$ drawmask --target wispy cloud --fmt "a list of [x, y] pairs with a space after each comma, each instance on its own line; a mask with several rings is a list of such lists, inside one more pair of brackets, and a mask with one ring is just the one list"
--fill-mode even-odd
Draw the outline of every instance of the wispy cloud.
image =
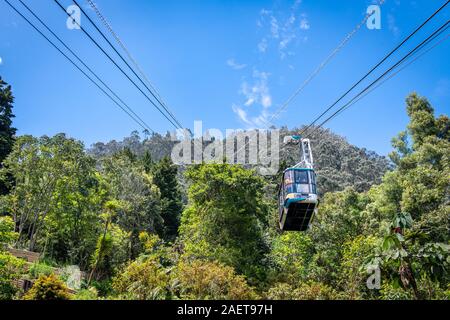
[[247, 67], [247, 65], [245, 64], [241, 64], [237, 63], [234, 59], [230, 58], [232, 59], [228, 59], [226, 63], [227, 63], [228, 66], [235, 70], [241, 70]]
[[268, 43], [266, 38], [263, 38], [258, 44], [258, 49], [261, 53], [265, 53], [268, 47]]
[[248, 118], [247, 112], [245, 111], [240, 107], [234, 104], [233, 104], [232, 108], [235, 113], [236, 113], [238, 117], [242, 122], [248, 126], [251, 126], [252, 124], [252, 123]]
[[396, 23], [396, 22], [395, 18], [393, 14], [388, 14], [388, 27], [391, 32], [392, 32], [395, 37], [398, 37], [400, 34], [400, 30]]
[[310, 25], [308, 20], [306, 16], [302, 17], [302, 18], [300, 22], [300, 29], [304, 30], [308, 30], [310, 29]]
[[[312, 27], [306, 13], [300, 11], [301, 0], [295, 0], [287, 10], [278, 10], [276, 6], [270, 10], [264, 8], [260, 10], [258, 20], [256, 25], [261, 36], [260, 40], [257, 44], [258, 52], [263, 55], [273, 50], [282, 60], [295, 54], [294, 46], [307, 41], [308, 39], [308, 30]], [[255, 68], [247, 68], [253, 71], [251, 75], [243, 79], [239, 90], [239, 94], [242, 99], [241, 103], [235, 103], [231, 106], [233, 111], [239, 119], [248, 129], [263, 128], [270, 126], [269, 120], [271, 116], [270, 109], [273, 104], [273, 99], [270, 91], [269, 84], [270, 73], [266, 71], [260, 71]], [[232, 59], [228, 59], [227, 64], [234, 69], [241, 69], [245, 68]], [[296, 68], [291, 64], [288, 65], [289, 69], [293, 70]]]
[[[252, 82], [244, 81], [242, 83], [239, 92], [244, 98], [244, 102], [240, 105], [233, 104], [232, 108], [239, 118], [246, 126], [254, 128], [257, 127], [263, 127], [267, 125], [267, 120], [269, 116], [268, 110], [272, 105], [272, 98], [268, 84], [268, 81], [270, 74], [266, 72], [261, 72], [255, 69], [252, 76]], [[257, 114], [254, 116], [249, 116], [250, 110], [252, 114]]]
[[4, 64], [3, 63], [3, 60], [1, 56], [0, 57], [0, 65]]
[[294, 2], [287, 15], [270, 10], [264, 9], [260, 11], [259, 19], [257, 23], [257, 26], [262, 29], [267, 29], [266, 33], [258, 44], [258, 49], [260, 53], [265, 53], [270, 45], [268, 41], [275, 43], [275, 47], [278, 49], [281, 59], [283, 59], [287, 56], [295, 54], [289, 47], [298, 39], [305, 41], [305, 36], [300, 36], [301, 32], [307, 32], [311, 27], [307, 14], [298, 12], [301, 2], [302, 1], [298, 0]]

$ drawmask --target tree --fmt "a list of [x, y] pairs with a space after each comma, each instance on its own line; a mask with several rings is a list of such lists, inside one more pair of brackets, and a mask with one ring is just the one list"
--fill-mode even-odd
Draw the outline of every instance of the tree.
[[179, 228], [181, 212], [183, 207], [180, 189], [177, 177], [178, 169], [172, 162], [169, 157], [165, 157], [160, 161], [153, 165], [151, 171], [153, 176], [154, 182], [158, 187], [161, 193], [161, 215], [164, 221], [163, 226], [163, 236], [165, 240], [174, 240], [178, 234], [178, 228]]
[[126, 232], [130, 234], [130, 251], [129, 258], [136, 258], [142, 251], [142, 245], [139, 239], [139, 233], [144, 232], [154, 233], [159, 229], [163, 222], [161, 216], [161, 194], [159, 189], [155, 183], [152, 175], [146, 173], [144, 167], [139, 161], [135, 161], [126, 154], [119, 153], [111, 157], [105, 158], [102, 162], [102, 175], [108, 186], [108, 194], [109, 198], [120, 202], [120, 207], [113, 217], [112, 222]]
[[150, 174], [153, 167], [155, 163], [154, 162], [151, 153], [147, 149], [141, 159], [142, 164], [146, 173], [149, 174]]
[[68, 138], [62, 133], [51, 138], [47, 137], [37, 138], [26, 136], [20, 137], [15, 144], [12, 151], [5, 161], [0, 173], [3, 178], [10, 175], [14, 178], [15, 183], [9, 195], [2, 197], [8, 211], [13, 218], [18, 234], [17, 246], [27, 246], [30, 251], [38, 249], [52, 258], [83, 264], [87, 262], [95, 246], [99, 224], [97, 212], [101, 207], [104, 191], [98, 176], [95, 171], [95, 163], [93, 159], [85, 155], [83, 145], [79, 142]]
[[122, 230], [116, 225], [112, 223], [112, 221], [117, 212], [121, 209], [121, 203], [117, 201], [109, 201], [105, 203], [104, 212], [101, 216], [104, 224], [103, 229], [98, 238], [96, 248], [91, 259], [91, 272], [88, 281], [88, 286], [95, 275], [96, 280], [104, 279], [112, 275], [115, 267], [119, 267], [128, 260], [129, 252], [129, 235]]
[[241, 167], [224, 164], [205, 164], [189, 168], [185, 175], [191, 184], [189, 188], [189, 203], [182, 215], [180, 230], [182, 241], [184, 245], [185, 255], [194, 258], [216, 260], [232, 267], [239, 273], [246, 275], [251, 283], [256, 280], [261, 280], [265, 275], [263, 266], [264, 256], [269, 250], [263, 234], [269, 216], [268, 207], [263, 198], [263, 191], [264, 181], [251, 170], [247, 170]]
[[[4, 82], [0, 76], [0, 169], [3, 165], [3, 162], [11, 151], [14, 143], [15, 138], [16, 130], [12, 125], [12, 119], [15, 117], [12, 110], [13, 106], [14, 98], [12, 94], [11, 87], [5, 82]], [[6, 194], [9, 190], [8, 183], [0, 181], [0, 195]]]
[[272, 268], [272, 272], [271, 281], [291, 283], [305, 280], [308, 276], [309, 266], [312, 260], [314, 253], [314, 245], [309, 235], [303, 233], [294, 232], [290, 233], [285, 233], [275, 236], [272, 243], [271, 251], [269, 254], [269, 258], [274, 265]]

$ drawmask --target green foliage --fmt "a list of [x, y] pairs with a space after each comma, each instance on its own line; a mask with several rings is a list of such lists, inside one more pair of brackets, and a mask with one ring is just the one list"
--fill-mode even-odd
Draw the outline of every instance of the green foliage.
[[267, 206], [263, 198], [263, 180], [250, 170], [246, 170], [240, 166], [233, 166], [225, 164], [210, 164], [192, 167], [185, 173], [191, 184], [189, 190], [189, 203], [182, 215], [180, 230], [186, 257], [215, 260], [235, 268], [237, 272], [248, 276], [250, 281], [264, 277], [261, 263], [266, 252], [267, 248], [263, 235], [263, 228], [267, 223], [268, 215]]
[[368, 257], [369, 257], [375, 253], [378, 246], [379, 239], [373, 236], [364, 236], [360, 235], [352, 240], [348, 240], [343, 246], [342, 255], [340, 275], [340, 286], [347, 299], [366, 299], [374, 297], [375, 292], [367, 289], [366, 282], [368, 275], [366, 266]]
[[155, 232], [162, 225], [160, 191], [153, 181], [153, 177], [145, 172], [145, 168], [137, 161], [130, 160], [130, 156], [122, 153], [120, 153], [102, 161], [102, 169], [104, 177], [107, 183], [110, 197], [120, 201], [120, 206], [112, 219], [112, 223], [116, 224], [124, 231], [130, 234], [130, 258], [135, 258], [141, 253], [142, 249], [139, 239], [140, 232]]
[[16, 294], [18, 290], [14, 284], [14, 280], [18, 280], [24, 273], [24, 261], [15, 257], [8, 253], [0, 251], [0, 300], [9, 300], [13, 298]]
[[[0, 168], [3, 162], [11, 151], [15, 140], [16, 129], [12, 125], [12, 121], [14, 117], [13, 110], [12, 112], [14, 99], [10, 86], [0, 77]], [[7, 194], [13, 181], [10, 176], [6, 176], [4, 181], [0, 181], [0, 195]]]
[[18, 235], [14, 230], [14, 222], [11, 218], [6, 216], [7, 217], [0, 217], [0, 249], [1, 251], [3, 245], [6, 245], [11, 244], [16, 240], [17, 240]]
[[[173, 144], [169, 135], [147, 134], [143, 141], [136, 132], [122, 141], [95, 145], [87, 155], [82, 144], [61, 134], [51, 137], [18, 137], [0, 169], [1, 183], [11, 191], [0, 197], [0, 299], [12, 299], [19, 296], [13, 282], [25, 276], [24, 262], [2, 251], [7, 246], [26, 247], [58, 265], [78, 264], [88, 276], [81, 291], [72, 297], [62, 281], [52, 274], [60, 272], [41, 262], [31, 265], [26, 276], [38, 279], [25, 299], [73, 299], [84, 300], [109, 299], [345, 299], [450, 299], [449, 203], [450, 177], [450, 119], [446, 116], [435, 117], [433, 108], [425, 98], [412, 94], [406, 100], [410, 124], [392, 142], [394, 150], [390, 155], [394, 168], [386, 159], [366, 150], [352, 146], [344, 139], [320, 128], [312, 137], [320, 189], [323, 194], [317, 216], [309, 230], [303, 233], [280, 233], [275, 228], [278, 219], [276, 191], [280, 176], [262, 178], [253, 170], [238, 165], [218, 164], [198, 165], [187, 168], [174, 166], [168, 157]], [[289, 146], [281, 153], [281, 169], [298, 162], [298, 148]], [[12, 95], [0, 82], [0, 109], [11, 115]], [[382, 287], [378, 291], [367, 288], [368, 272], [374, 268], [380, 269]], [[3, 144], [3, 122], [10, 127], [10, 121], [0, 113], [0, 139]], [[183, 210], [186, 181], [189, 185], [187, 204]], [[283, 127], [282, 134], [293, 134]], [[9, 140], [0, 147], [8, 147]]]
[[48, 276], [52, 275], [55, 271], [55, 268], [45, 263], [39, 262], [35, 262], [29, 267], [28, 272], [28, 273], [32, 279], [37, 279], [41, 277], [42, 276]]
[[135, 300], [159, 300], [170, 299], [171, 295], [171, 284], [169, 272], [163, 268], [157, 259], [149, 258], [144, 259], [139, 259], [129, 263], [113, 280], [113, 288], [120, 299]]
[[73, 297], [72, 299], [75, 300], [80, 300], [89, 301], [98, 300], [99, 298], [97, 289], [96, 289], [92, 287], [88, 289], [83, 289], [78, 291]]
[[297, 287], [290, 284], [284, 283], [278, 283], [271, 287], [265, 295], [267, 299], [272, 300], [336, 300], [341, 298], [337, 291], [330, 287], [321, 283], [313, 282], [308, 282], [304, 283], [300, 283]]
[[380, 298], [383, 300], [412, 300], [413, 298], [412, 294], [410, 292], [406, 291], [397, 285], [394, 285], [390, 283], [385, 283], [384, 285], [383, 283], [380, 292]]
[[269, 255], [269, 259], [275, 264], [272, 273], [272, 278], [278, 281], [285, 281], [288, 283], [297, 282], [307, 278], [312, 257], [314, 253], [314, 245], [309, 235], [305, 235], [304, 233], [285, 233], [275, 238], [272, 244], [272, 249]]
[[249, 287], [244, 277], [236, 274], [233, 268], [214, 261], [207, 261], [195, 260], [191, 262], [182, 261], [177, 267], [176, 277], [179, 282], [180, 292], [180, 299], [208, 300], [243, 300], [256, 299], [257, 296], [251, 287]]
[[0, 172], [3, 178], [9, 175], [14, 176], [15, 183], [10, 194], [4, 197], [19, 233], [18, 245], [27, 246], [30, 251], [37, 250], [42, 251], [51, 258], [71, 262], [80, 263], [94, 249], [97, 229], [97, 213], [101, 205], [103, 191], [96, 173], [93, 159], [85, 155], [82, 144], [74, 140], [66, 138], [62, 133], [51, 138], [43, 137], [38, 139], [30, 136], [23, 136], [18, 139]]
[[71, 299], [71, 296], [66, 285], [53, 274], [48, 276], [42, 276], [36, 281], [31, 289], [25, 294], [24, 299], [27, 300], [67, 300]]
[[177, 178], [178, 169], [172, 162], [169, 157], [164, 157], [163, 159], [151, 167], [151, 172], [153, 176], [154, 182], [159, 189], [161, 194], [161, 216], [164, 221], [162, 233], [165, 240], [174, 240], [178, 234], [178, 229], [180, 222], [181, 211], [183, 207], [181, 193]]

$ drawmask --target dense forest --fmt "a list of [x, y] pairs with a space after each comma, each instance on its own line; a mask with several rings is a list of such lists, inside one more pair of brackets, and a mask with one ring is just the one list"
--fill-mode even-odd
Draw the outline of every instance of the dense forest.
[[[61, 133], [52, 137], [17, 136], [12, 124], [14, 99], [11, 87], [0, 79], [0, 299], [44, 300], [49, 299], [100, 300], [111, 299], [379, 299], [450, 299], [449, 264], [450, 119], [445, 115], [437, 117], [427, 99], [414, 93], [406, 98], [406, 110], [410, 120], [407, 128], [392, 140], [393, 150], [388, 159], [350, 144], [345, 139], [327, 130], [317, 130], [312, 139], [321, 198], [318, 215], [307, 232], [280, 232], [278, 228], [277, 191], [280, 177], [261, 177], [254, 168], [225, 164], [207, 164], [179, 167], [172, 163], [169, 156], [173, 145], [169, 136], [135, 132], [123, 140], [95, 144], [88, 149], [80, 142]], [[296, 163], [298, 150], [288, 147], [281, 154], [282, 169]], [[39, 253], [39, 260], [30, 263], [13, 254], [18, 250]], [[32, 285], [25, 290], [18, 285], [18, 280], [27, 280]], [[282, 128], [282, 137], [299, 131]]]

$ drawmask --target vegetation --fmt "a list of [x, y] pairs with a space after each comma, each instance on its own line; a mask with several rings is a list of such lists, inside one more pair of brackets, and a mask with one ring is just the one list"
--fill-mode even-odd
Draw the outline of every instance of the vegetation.
[[24, 300], [69, 300], [71, 297], [65, 284], [54, 275], [40, 277], [34, 284], [32, 288], [24, 295]]
[[[373, 153], [352, 146], [343, 139], [325, 130], [319, 130], [313, 140], [319, 178], [319, 187], [323, 194], [318, 216], [308, 231], [303, 233], [280, 233], [277, 229], [277, 179], [260, 177], [253, 169], [237, 165], [205, 164], [182, 168], [175, 166], [167, 156], [173, 144], [167, 136], [147, 135], [143, 141], [136, 132], [122, 142], [98, 143], [87, 153], [82, 143], [61, 134], [51, 137], [15, 136], [11, 124], [13, 98], [9, 88], [3, 81], [0, 87], [0, 130], [1, 158], [0, 179], [5, 191], [0, 198], [0, 299], [265, 299], [450, 299], [449, 252], [450, 122], [447, 116], [435, 117], [433, 108], [425, 98], [412, 94], [405, 100], [410, 121], [406, 130], [393, 139], [394, 150], [390, 155], [391, 162]], [[58, 269], [68, 265], [78, 265], [85, 274], [82, 288], [72, 295]], [[8, 246], [39, 252], [43, 261], [30, 265], [10, 254]], [[16, 288], [17, 279], [29, 279], [35, 284], [26, 294]], [[284, 166], [294, 164], [294, 149], [282, 154]]]

